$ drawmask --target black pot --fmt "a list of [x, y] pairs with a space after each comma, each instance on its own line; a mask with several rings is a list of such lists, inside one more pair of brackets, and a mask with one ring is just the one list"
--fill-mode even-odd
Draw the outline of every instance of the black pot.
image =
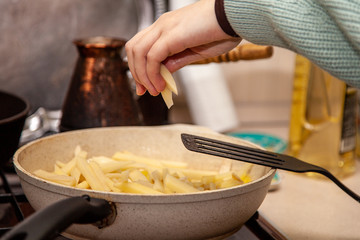
[[23, 129], [26, 118], [29, 112], [30, 106], [28, 102], [24, 99], [18, 96], [0, 90], [0, 165], [2, 168], [8, 165], [12, 156], [15, 152], [18, 147], [21, 133]]

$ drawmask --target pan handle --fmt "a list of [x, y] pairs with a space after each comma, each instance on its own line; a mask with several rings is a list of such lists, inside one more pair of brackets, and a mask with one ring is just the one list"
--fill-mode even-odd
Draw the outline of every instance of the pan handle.
[[[34, 239], [38, 240], [53, 239], [59, 233], [60, 233], [73, 223], [92, 223], [102, 221], [110, 216], [114, 221], [114, 211], [116, 211], [113, 205], [103, 199], [91, 198], [85, 194], [84, 196], [80, 197], [67, 198], [59, 201], [41, 210], [36, 212], [16, 226], [11, 230], [5, 234], [1, 240], [26, 240]], [[104, 225], [99, 226], [103, 227]]]

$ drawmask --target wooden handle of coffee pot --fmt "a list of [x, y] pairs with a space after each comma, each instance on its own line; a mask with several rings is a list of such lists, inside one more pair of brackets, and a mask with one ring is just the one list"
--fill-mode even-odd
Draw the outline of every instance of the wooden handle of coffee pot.
[[273, 53], [273, 47], [271, 46], [263, 46], [252, 44], [244, 44], [236, 47], [228, 52], [223, 54], [216, 57], [206, 59], [202, 60], [192, 63], [193, 64], [205, 64], [215, 62], [213, 63], [234, 62], [241, 60], [252, 60], [263, 59], [271, 57]]

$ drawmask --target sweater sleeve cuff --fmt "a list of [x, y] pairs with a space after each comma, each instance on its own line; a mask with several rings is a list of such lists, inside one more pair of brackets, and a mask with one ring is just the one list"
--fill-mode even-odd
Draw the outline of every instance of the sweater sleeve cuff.
[[224, 6], [224, 0], [215, 0], [215, 12], [218, 23], [224, 32], [230, 36], [235, 37], [239, 37], [239, 35], [234, 31], [229, 22], [226, 16]]

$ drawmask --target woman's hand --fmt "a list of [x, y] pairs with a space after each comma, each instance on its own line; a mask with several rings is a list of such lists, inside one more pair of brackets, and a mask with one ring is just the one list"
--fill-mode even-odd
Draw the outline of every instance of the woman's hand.
[[163, 14], [155, 23], [137, 34], [126, 43], [126, 49], [129, 68], [136, 82], [137, 94], [142, 95], [148, 90], [151, 95], [157, 95], [164, 89], [166, 84], [160, 74], [160, 64], [163, 62], [170, 72], [174, 72], [184, 66], [196, 61], [220, 55], [232, 49], [240, 43], [241, 38], [234, 38], [224, 33], [217, 21], [214, 9], [214, 0], [202, 0], [196, 3], [174, 11]]

